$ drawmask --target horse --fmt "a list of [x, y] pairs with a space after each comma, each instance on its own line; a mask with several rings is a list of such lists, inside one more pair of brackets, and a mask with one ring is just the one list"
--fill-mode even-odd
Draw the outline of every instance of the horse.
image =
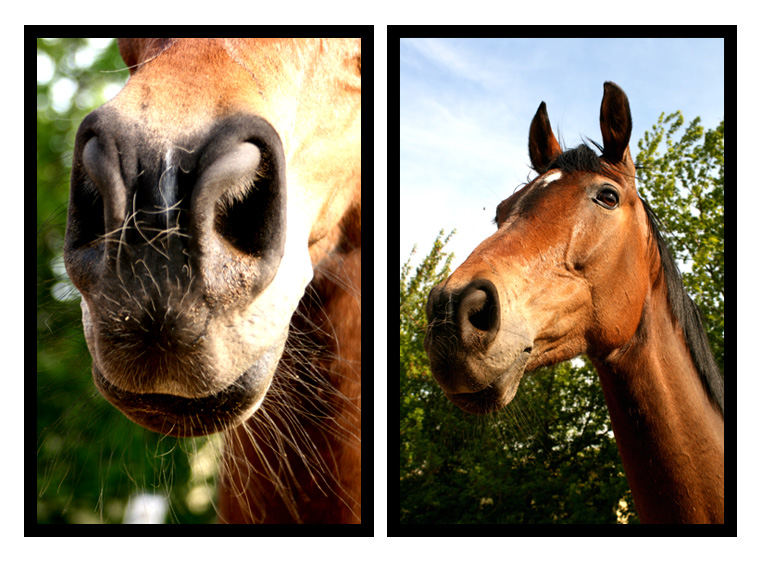
[[656, 216], [636, 191], [636, 169], [628, 147], [633, 123], [627, 96], [618, 85], [606, 81], [600, 114], [603, 145], [595, 144], [601, 155], [585, 143], [564, 152], [552, 131], [545, 103], [541, 103], [529, 127], [529, 158], [538, 176], [496, 207], [496, 233], [485, 239], [445, 281], [431, 289], [426, 307], [428, 322], [425, 344], [433, 375], [450, 401], [466, 412], [484, 414], [505, 407], [514, 397], [524, 373], [587, 353], [599, 376], [618, 448], [640, 520], [645, 523], [724, 523], [724, 452], [723, 377], [712, 355], [696, 306], [686, 293], [678, 269], [662, 237]]
[[361, 39], [173, 39], [119, 38], [117, 47], [131, 74], [121, 92], [83, 119], [75, 139], [64, 253], [65, 268], [80, 293], [84, 334], [92, 359], [92, 377], [99, 392], [131, 421], [168, 436], [189, 437], [222, 432], [224, 442], [219, 473], [218, 516], [221, 523], [361, 523]]

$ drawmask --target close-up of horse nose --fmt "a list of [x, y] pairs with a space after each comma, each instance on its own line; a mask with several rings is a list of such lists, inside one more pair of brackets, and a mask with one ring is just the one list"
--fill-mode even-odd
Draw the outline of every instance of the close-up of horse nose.
[[193, 281], [206, 296], [222, 301], [226, 298], [255, 296], [272, 281], [284, 252], [286, 195], [283, 150], [278, 134], [268, 122], [256, 116], [243, 115], [224, 119], [207, 127], [206, 133], [177, 142], [155, 142], [143, 128], [126, 126], [130, 121], [117, 113], [103, 108], [92, 113], [84, 121], [78, 135], [72, 178], [66, 257], [77, 283], [86, 290], [112, 267], [114, 274], [133, 269], [137, 258], [149, 273], [160, 266], [163, 274], [176, 281]]
[[[215, 121], [193, 136], [173, 141], [152, 138], [147, 130], [112, 109], [100, 108], [86, 118], [77, 134], [64, 258], [73, 283], [83, 292], [93, 323], [91, 338], [99, 357], [98, 369], [110, 383], [129, 391], [148, 393], [174, 392], [187, 396], [207, 395], [230, 383], [249, 361], [242, 354], [232, 355], [240, 341], [232, 340], [221, 350], [206, 339], [210, 317], [244, 312], [271, 285], [285, 253], [286, 196], [283, 151], [279, 135], [268, 122], [254, 115], [238, 115]], [[128, 351], [139, 361], [126, 371], [117, 350]], [[241, 356], [240, 368], [223, 372], [226, 358]]]

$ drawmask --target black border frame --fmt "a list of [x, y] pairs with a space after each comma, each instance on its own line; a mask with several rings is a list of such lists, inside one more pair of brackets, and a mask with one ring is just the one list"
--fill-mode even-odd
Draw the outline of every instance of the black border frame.
[[[261, 37], [359, 37], [362, 41], [362, 107], [361, 112], [362, 134], [362, 247], [366, 250], [362, 265], [363, 294], [362, 299], [362, 344], [366, 345], [362, 357], [362, 523], [353, 525], [263, 525], [177, 524], [143, 525], [108, 524], [97, 525], [57, 524], [37, 524], [36, 519], [36, 402], [32, 407], [31, 400], [36, 400], [36, 380], [25, 380], [24, 395], [27, 403], [24, 421], [25, 470], [24, 517], [24, 536], [320, 536], [374, 536], [374, 311], [373, 307], [374, 287], [374, 29], [373, 25], [315, 26], [183, 26], [167, 28], [163, 26], [118, 27], [86, 26], [24, 26], [25, 108], [25, 208], [26, 288], [34, 289], [36, 246], [36, 188], [31, 187], [36, 181], [35, 143], [36, 118], [36, 37], [73, 37], [108, 34], [125, 37], [137, 34], [162, 36], [199, 34], [219, 37], [248, 30]], [[30, 295], [26, 300], [25, 340], [31, 345], [36, 341], [36, 305]], [[33, 350], [28, 348], [25, 356], [26, 368], [37, 368]]]
[[[726, 352], [724, 374], [729, 377], [737, 377], [736, 329], [736, 228], [737, 162], [736, 158], [737, 92], [737, 26], [424, 26], [388, 26], [388, 171], [389, 189], [388, 212], [389, 224], [400, 217], [400, 171], [398, 142], [400, 136], [400, 42], [402, 38], [423, 37], [514, 37], [518, 38], [551, 37], [579, 38], [584, 37], [620, 37], [635, 38], [656, 37], [723, 38], [725, 43], [724, 55], [725, 187], [724, 199], [725, 217], [725, 324], [724, 338]], [[673, 525], [487, 524], [441, 524], [413, 525], [400, 523], [400, 454], [400, 431], [398, 425], [400, 420], [398, 379], [388, 375], [388, 442], [388, 536], [435, 536], [439, 537], [474, 536], [737, 536], [737, 416], [736, 380], [728, 383], [726, 389], [725, 476], [727, 480], [725, 490], [725, 525]], [[400, 344], [398, 332], [389, 325], [388, 336], [388, 369], [394, 368]], [[397, 272], [388, 270], [388, 305], [396, 305], [399, 300]], [[395, 267], [400, 259], [399, 237], [397, 233], [388, 248], [397, 251], [388, 255]]]

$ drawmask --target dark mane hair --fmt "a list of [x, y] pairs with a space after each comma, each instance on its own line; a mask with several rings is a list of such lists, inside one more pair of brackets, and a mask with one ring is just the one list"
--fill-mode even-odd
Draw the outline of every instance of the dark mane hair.
[[604, 166], [600, 156], [586, 144], [581, 144], [575, 148], [565, 151], [555, 158], [548, 166], [545, 170], [558, 169], [566, 173], [571, 173], [577, 171], [601, 172]]
[[[652, 236], [656, 244], [661, 261], [661, 270], [666, 282], [668, 301], [673, 316], [684, 332], [685, 340], [702, 383], [711, 398], [723, 414], [724, 408], [724, 379], [716, 363], [696, 305], [685, 290], [680, 272], [670, 252], [666, 241], [660, 231], [661, 223], [648, 203], [639, 196], [646, 212]], [[574, 148], [563, 152], [548, 165], [547, 171], [555, 168], [567, 173], [582, 171], [600, 173], [611, 167], [592, 148], [584, 143]], [[601, 151], [603, 147], [592, 141], [593, 145]]]
[[704, 328], [699, 310], [684, 288], [680, 272], [659, 229], [660, 225], [659, 219], [646, 201], [641, 199], [648, 219], [652, 236], [655, 240], [661, 261], [661, 269], [667, 286], [668, 300], [672, 314], [683, 330], [686, 342], [696, 368], [704, 387], [723, 415], [724, 409], [724, 379], [716, 363]]

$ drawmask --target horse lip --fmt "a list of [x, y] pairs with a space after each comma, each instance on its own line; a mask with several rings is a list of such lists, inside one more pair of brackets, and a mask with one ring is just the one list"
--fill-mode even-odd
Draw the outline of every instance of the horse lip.
[[143, 427], [162, 434], [178, 437], [201, 436], [228, 429], [247, 419], [259, 406], [269, 388], [274, 370], [261, 372], [261, 361], [258, 361], [232, 383], [223, 389], [211, 395], [197, 398], [190, 398], [169, 394], [151, 394], [133, 393], [114, 386], [100, 371], [94, 363], [92, 367], [94, 384], [105, 398], [131, 420]]
[[445, 393], [448, 399], [463, 411], [473, 414], [484, 414], [496, 411], [506, 406], [514, 398], [531, 354], [530, 348], [524, 350], [514, 359], [510, 365], [485, 387], [477, 392], [467, 393]]

